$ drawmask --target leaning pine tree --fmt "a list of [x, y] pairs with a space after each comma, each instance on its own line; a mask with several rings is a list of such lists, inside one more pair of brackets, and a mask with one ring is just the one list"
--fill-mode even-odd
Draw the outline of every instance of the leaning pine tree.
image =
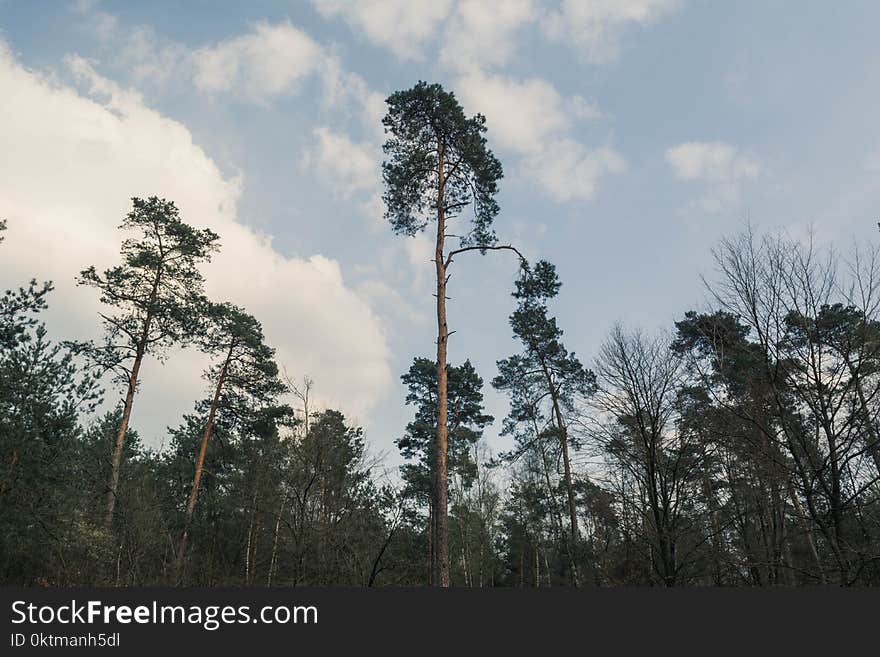
[[[449, 334], [446, 313], [446, 288], [449, 277], [448, 270], [455, 256], [464, 252], [508, 249], [519, 253], [512, 246], [497, 246], [492, 224], [500, 208], [495, 199], [502, 174], [502, 166], [485, 143], [485, 117], [478, 114], [468, 119], [454, 95], [438, 85], [419, 82], [412, 89], [396, 92], [387, 99], [388, 111], [383, 121], [388, 138], [383, 148], [388, 158], [383, 164], [385, 214], [396, 233], [412, 237], [424, 230], [430, 221], [436, 221], [436, 241], [434, 259], [436, 271], [437, 357], [436, 361], [437, 395], [436, 454], [433, 497], [434, 519], [432, 535], [432, 583], [437, 586], [449, 586], [448, 519], [447, 512], [447, 345]], [[473, 211], [469, 230], [459, 237], [459, 248], [446, 252], [447, 225], [460, 215], [468, 205]]]
[[[569, 519], [567, 548], [573, 585], [580, 585], [577, 564], [578, 526], [575, 494], [569, 447], [571, 441], [566, 420], [567, 413], [573, 410], [576, 400], [592, 395], [596, 390], [596, 378], [593, 372], [585, 368], [573, 352], [569, 352], [562, 342], [563, 331], [558, 327], [556, 319], [548, 314], [547, 302], [558, 294], [561, 283], [552, 264], [541, 259], [531, 268], [524, 266], [513, 293], [518, 302], [517, 308], [510, 317], [510, 324], [514, 335], [523, 345], [520, 353], [498, 362], [499, 374], [492, 382], [496, 389], [508, 391], [511, 395], [511, 412], [507, 425], [524, 420], [533, 422], [536, 428], [534, 439], [536, 444], [546, 437], [555, 437], [558, 441], [562, 461]], [[537, 417], [550, 417], [549, 427], [541, 431], [537, 428]], [[540, 406], [549, 407], [545, 413]]]
[[249, 408], [263, 408], [272, 404], [278, 395], [286, 391], [286, 386], [280, 381], [278, 368], [274, 358], [274, 349], [265, 344], [261, 325], [255, 318], [230, 303], [217, 304], [207, 303], [202, 314], [206, 322], [196, 341], [203, 352], [211, 355], [216, 361], [205, 373], [205, 378], [212, 383], [213, 393], [196, 459], [192, 488], [186, 506], [184, 524], [176, 557], [175, 570], [176, 580], [180, 580], [189, 532], [197, 503], [207, 450], [218, 411], [226, 410], [230, 415], [246, 415]]
[[121, 224], [120, 229], [139, 232], [140, 236], [124, 240], [121, 247], [122, 264], [99, 273], [93, 265], [81, 273], [77, 283], [97, 288], [101, 293], [100, 301], [112, 310], [101, 314], [105, 329], [105, 342], [94, 349], [95, 356], [106, 368], [114, 370], [125, 389], [123, 408], [111, 459], [109, 480], [107, 486], [105, 523], [109, 527], [113, 522], [124, 442], [130, 419], [141, 366], [147, 354], [162, 355], [165, 349], [190, 337], [199, 319], [196, 304], [202, 293], [203, 279], [197, 265], [208, 260], [217, 247], [218, 236], [209, 229], [199, 230], [183, 222], [174, 203], [154, 196], [147, 199], [132, 198], [133, 207]]

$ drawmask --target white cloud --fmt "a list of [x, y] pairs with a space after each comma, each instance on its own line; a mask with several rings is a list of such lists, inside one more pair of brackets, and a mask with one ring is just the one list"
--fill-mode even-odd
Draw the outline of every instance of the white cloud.
[[124, 34], [122, 47], [113, 52], [116, 64], [131, 71], [131, 75], [136, 82], [150, 81], [160, 85], [164, 85], [178, 76], [185, 77], [191, 64], [191, 51], [183, 45], [175, 43], [163, 43], [150, 27], [137, 27]]
[[211, 92], [241, 91], [253, 99], [263, 99], [280, 94], [293, 92], [304, 78], [320, 70], [324, 57], [321, 47], [309, 36], [289, 23], [272, 24], [261, 22], [256, 24], [252, 32], [194, 51], [195, 83], [199, 90]]
[[558, 9], [548, 13], [543, 22], [545, 33], [549, 39], [568, 43], [575, 47], [590, 61], [600, 62], [616, 58], [619, 54], [621, 33], [630, 25], [649, 25], [680, 4], [680, 0], [562, 0]]
[[[10, 224], [0, 263], [0, 280], [5, 289], [35, 276], [56, 281], [47, 318], [54, 337], [97, 337], [99, 305], [94, 291], [74, 286], [75, 274], [90, 263], [102, 268], [117, 263], [121, 235], [116, 227], [129, 208], [131, 196], [157, 195], [175, 200], [185, 220], [195, 225], [211, 227], [221, 235], [223, 250], [205, 270], [209, 295], [242, 305], [262, 321], [269, 342], [277, 347], [279, 360], [293, 373], [309, 373], [327, 396], [339, 400], [346, 412], [366, 414], [390, 387], [389, 353], [379, 321], [364, 299], [346, 285], [337, 262], [323, 256], [285, 257], [273, 249], [271, 239], [239, 223], [236, 214], [242, 181], [224, 178], [213, 161], [194, 143], [186, 127], [144, 106], [137, 94], [125, 92], [95, 73], [83, 59], [71, 58], [70, 67], [102, 101], [82, 95], [70, 87], [52, 85], [43, 77], [20, 66], [0, 40], [0, 86], [5, 93], [0, 109], [0, 151], [17, 154], [15, 158], [0, 158], [0, 208]], [[143, 384], [132, 422], [153, 440], [163, 434], [165, 425], [175, 423], [205, 391], [200, 375], [205, 360], [193, 350], [174, 355], [164, 367], [152, 360], [144, 365]]]
[[122, 71], [140, 86], [150, 83], [163, 86], [170, 82], [184, 83], [188, 91], [193, 84], [202, 93], [231, 94], [243, 101], [264, 104], [277, 97], [297, 95], [308, 80], [315, 78], [323, 85], [323, 104], [334, 109], [354, 108], [366, 126], [376, 132], [381, 131], [381, 117], [384, 110], [384, 96], [370, 89], [361, 76], [345, 70], [337, 55], [288, 21], [274, 23], [260, 21], [240, 35], [195, 49], [158, 36], [150, 26], [142, 25], [131, 27], [121, 24], [115, 16], [88, 6], [82, 12], [81, 24], [94, 35], [101, 48], [102, 65]]
[[434, 38], [440, 25], [448, 16], [452, 8], [452, 0], [312, 0], [312, 4], [325, 17], [341, 17], [353, 29], [364, 34], [371, 43], [387, 48], [399, 58], [405, 60], [421, 60], [424, 56], [422, 49], [426, 42]]
[[665, 158], [672, 168], [675, 176], [680, 180], [701, 182], [707, 185], [707, 192], [696, 201], [696, 205], [704, 210], [716, 212], [739, 202], [744, 184], [761, 176], [765, 171], [755, 156], [741, 151], [735, 146], [722, 142], [688, 142], [668, 149], [665, 154]]
[[609, 174], [619, 174], [625, 170], [625, 162], [617, 152], [609, 148], [588, 149], [578, 142], [568, 139], [564, 139], [549, 144], [547, 149], [523, 161], [523, 171], [525, 176], [535, 179], [553, 199], [560, 202], [592, 199], [597, 191], [598, 185], [602, 177]]
[[506, 64], [517, 48], [517, 31], [537, 18], [538, 12], [532, 0], [498, 0], [494, 2], [486, 2], [482, 0], [462, 0], [457, 6], [455, 13], [447, 25], [440, 55], [441, 63], [451, 70], [470, 70]]
[[345, 71], [339, 59], [328, 55], [325, 60], [322, 72], [324, 87], [324, 104], [329, 108], [337, 109], [353, 105], [359, 115], [363, 125], [374, 141], [380, 144], [384, 137], [384, 128], [382, 124], [382, 119], [385, 113], [385, 95], [371, 89], [363, 78], [356, 74]]
[[479, 112], [485, 114], [491, 140], [496, 140], [499, 146], [520, 156], [520, 170], [522, 175], [538, 184], [550, 197], [557, 201], [588, 200], [594, 196], [599, 180], [603, 175], [621, 172], [624, 168], [623, 158], [611, 148], [590, 149], [570, 136], [576, 122], [601, 117], [601, 111], [580, 96], [564, 97], [547, 81], [537, 78], [518, 81], [504, 76], [470, 73], [457, 80], [456, 89], [468, 112]]
[[374, 0], [312, 0], [313, 6], [326, 18], [340, 17], [357, 33], [375, 45], [386, 48], [403, 60], [425, 60], [428, 48], [440, 38], [441, 64], [452, 70], [486, 69], [505, 64], [522, 44], [517, 40], [519, 29], [530, 24], [539, 25], [547, 39], [571, 45], [593, 63], [616, 59], [619, 53], [621, 36], [629, 26], [648, 26], [680, 5], [682, 0], [562, 0], [551, 7], [533, 0]]
[[303, 163], [304, 167], [313, 167], [327, 180], [337, 195], [343, 198], [350, 198], [358, 192], [375, 190], [379, 186], [378, 173], [379, 164], [376, 157], [372, 155], [368, 145], [355, 143], [345, 135], [336, 132], [326, 127], [320, 127], [313, 130], [315, 141], [314, 148], [305, 154]]
[[352, 108], [373, 140], [379, 144], [383, 134], [381, 122], [385, 109], [385, 96], [369, 88], [363, 77], [344, 69], [338, 57], [301, 30], [287, 22], [272, 23], [260, 22], [251, 31], [237, 37], [195, 50], [188, 56], [192, 62], [194, 82], [199, 90], [209, 93], [228, 93], [252, 102], [265, 103], [276, 97], [298, 94], [306, 80], [316, 78], [322, 86], [324, 108], [337, 112]]
[[318, 176], [337, 198], [358, 201], [362, 211], [375, 221], [376, 226], [380, 225], [383, 219], [384, 207], [381, 197], [381, 180], [380, 176], [381, 164], [378, 155], [381, 151], [378, 145], [354, 142], [346, 135], [335, 131], [327, 127], [320, 127], [313, 130], [314, 145], [304, 153], [301, 163], [304, 169], [310, 170]]
[[71, 9], [76, 15], [75, 21], [80, 28], [92, 34], [100, 52], [106, 56], [108, 66], [127, 72], [137, 84], [148, 82], [162, 86], [173, 80], [182, 79], [190, 80], [192, 76], [192, 53], [188, 48], [178, 43], [161, 38], [150, 26], [140, 25], [129, 27], [122, 24], [116, 16], [98, 9], [98, 2], [87, 1], [72, 4]]
[[[350, 111], [362, 124], [369, 140], [358, 144], [348, 136], [327, 126], [314, 129], [314, 145], [302, 155], [302, 165], [311, 169], [340, 199], [356, 200], [363, 214], [380, 220], [382, 216], [379, 173], [381, 160], [372, 153], [380, 154], [384, 135], [381, 120], [385, 109], [384, 96], [370, 89], [363, 78], [345, 69], [338, 58], [304, 32], [288, 22], [270, 23], [263, 21], [244, 34], [193, 51], [173, 43], [159, 49], [158, 40], [143, 38], [140, 70], [154, 81], [165, 80], [169, 72], [154, 64], [166, 58], [166, 53], [177, 53], [175, 71], [193, 82], [202, 93], [232, 95], [243, 101], [265, 104], [277, 97], [299, 94], [307, 81], [314, 80], [320, 85], [322, 108], [337, 119], [348, 120]], [[145, 27], [127, 31], [117, 26], [107, 42], [132, 48], [138, 34], [149, 33]]]
[[[417, 306], [405, 299], [400, 292], [383, 281], [375, 278], [364, 279], [357, 287], [358, 292], [366, 298], [370, 299], [372, 305], [383, 309], [383, 315], [411, 324], [422, 326], [428, 324], [429, 316], [422, 307]], [[399, 322], [396, 321], [389, 326], [393, 331]]]
[[503, 147], [522, 153], [536, 152], [542, 149], [551, 136], [567, 130], [571, 127], [572, 118], [565, 106], [566, 102], [551, 84], [542, 79], [535, 78], [519, 81], [503, 76], [495, 76], [478, 73], [471, 73], [457, 80], [455, 87], [468, 113], [479, 112], [486, 116], [490, 135]]
[[721, 142], [687, 142], [667, 150], [666, 159], [673, 168], [675, 174], [679, 179], [709, 182], [724, 182], [732, 180], [750, 180], [760, 176], [761, 168], [754, 156], [742, 153], [734, 146]]

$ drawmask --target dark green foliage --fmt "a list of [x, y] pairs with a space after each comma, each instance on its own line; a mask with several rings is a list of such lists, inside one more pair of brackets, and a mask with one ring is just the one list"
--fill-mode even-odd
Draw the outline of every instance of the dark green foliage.
[[510, 412], [504, 423], [504, 433], [516, 435], [518, 426], [525, 425], [526, 434], [520, 434], [520, 451], [538, 436], [524, 437], [537, 428], [543, 437], [550, 437], [558, 428], [545, 426], [551, 420], [552, 410], [546, 407], [556, 399], [564, 409], [571, 410], [577, 400], [590, 396], [596, 389], [595, 375], [583, 366], [574, 353], [567, 350], [561, 341], [563, 333], [554, 317], [548, 316], [547, 301], [557, 295], [561, 285], [553, 265], [545, 261], [538, 261], [533, 268], [523, 266], [513, 295], [519, 302], [510, 319], [513, 334], [523, 345], [523, 352], [497, 362], [499, 373], [492, 381], [492, 386], [510, 394]]
[[[553, 265], [542, 259], [533, 268], [523, 263], [513, 296], [518, 300], [517, 308], [509, 318], [514, 337], [522, 343], [522, 352], [497, 362], [499, 373], [491, 382], [495, 388], [507, 392], [510, 397], [510, 410], [503, 424], [503, 434], [513, 436], [516, 442], [515, 449], [501, 456], [510, 463], [529, 453], [533, 464], [538, 467], [543, 479], [541, 487], [548, 513], [552, 514], [554, 539], [567, 556], [572, 582], [578, 583], [577, 564], [580, 548], [578, 540], [574, 479], [571, 473], [569, 449], [579, 447], [576, 437], [568, 430], [569, 417], [578, 403], [592, 395], [596, 388], [596, 376], [584, 367], [573, 352], [569, 352], [562, 343], [562, 331], [558, 326], [555, 318], [548, 315], [547, 302], [558, 294], [561, 285]], [[563, 466], [562, 479], [557, 482], [555, 465], [561, 459]], [[545, 570], [551, 559], [559, 559], [558, 555], [549, 556], [544, 547]], [[568, 530], [563, 531], [563, 517], [567, 517]]]
[[[407, 425], [406, 434], [395, 442], [404, 458], [410, 461], [401, 467], [401, 473], [406, 484], [406, 493], [423, 505], [428, 504], [432, 487], [432, 475], [435, 456], [436, 411], [437, 395], [435, 363], [428, 358], [415, 358], [408, 372], [400, 377], [408, 391], [405, 403], [416, 406], [415, 418]], [[472, 454], [474, 446], [480, 438], [485, 427], [495, 419], [484, 413], [482, 388], [483, 382], [468, 359], [459, 367], [447, 366], [449, 404], [448, 437], [448, 477], [458, 477], [465, 489], [472, 484], [476, 476], [476, 466]]]
[[45, 308], [51, 285], [37, 286], [33, 281], [29, 287], [16, 293], [7, 292], [0, 300], [0, 570], [3, 582], [25, 584], [75, 582], [56, 568], [46, 568], [43, 562], [52, 562], [65, 554], [69, 547], [78, 545], [80, 525], [65, 512], [67, 497], [75, 482], [73, 471], [79, 461], [80, 415], [91, 411], [101, 398], [97, 382], [78, 357], [81, 346], [75, 343], [55, 344], [48, 339], [46, 327], [38, 320], [37, 313]]
[[174, 203], [156, 197], [132, 199], [133, 208], [125, 217], [119, 229], [138, 234], [124, 240], [121, 247], [122, 264], [99, 273], [93, 265], [81, 272], [78, 283], [99, 289], [101, 302], [110, 310], [101, 316], [105, 326], [106, 336], [104, 344], [94, 350], [95, 358], [106, 368], [116, 370], [125, 380], [130, 373], [130, 361], [147, 352], [161, 357], [167, 347], [191, 336], [198, 328], [200, 317], [197, 311], [203, 280], [198, 265], [209, 260], [212, 253], [217, 250], [218, 236], [208, 229], [198, 230], [183, 222]]
[[[493, 385], [510, 396], [503, 431], [515, 444], [494, 461], [480, 438], [493, 419], [484, 412], [482, 382], [470, 362], [448, 368], [449, 582], [456, 586], [775, 586], [880, 584], [880, 332], [873, 258], [866, 267], [854, 258], [851, 282], [836, 283], [833, 266], [817, 262], [798, 244], [769, 240], [757, 246], [748, 237], [722, 243], [715, 308], [683, 315], [669, 339], [616, 328], [601, 347], [593, 375], [567, 347], [549, 305], [561, 288], [554, 266], [544, 260], [522, 268], [513, 293], [518, 305], [509, 320], [520, 351], [499, 362]], [[32, 283], [0, 297], [0, 583], [35, 586], [141, 586], [174, 583], [201, 586], [410, 586], [430, 583], [437, 392], [435, 360], [417, 357], [402, 378], [416, 414], [397, 444], [406, 460], [397, 489], [368, 451], [365, 434], [337, 410], [312, 411], [306, 423], [296, 418], [259, 322], [240, 307], [206, 301], [197, 267], [214, 249], [216, 235], [184, 226], [170, 202], [138, 199], [125, 225], [143, 233], [123, 245], [124, 264], [101, 275], [86, 269], [81, 281], [98, 287], [114, 314], [104, 316], [109, 338], [123, 342], [100, 350], [101, 364], [129, 374], [137, 353], [162, 355], [172, 343], [194, 344], [213, 359], [206, 373], [212, 395], [195, 403], [157, 451], [123, 421], [126, 405], [94, 417], [102, 393], [87, 360], [88, 345], [53, 342], [39, 316], [51, 299], [52, 283]], [[463, 124], [481, 136], [482, 120], [465, 120], [450, 94], [422, 85], [392, 98], [395, 134], [417, 138], [415, 109], [433, 98], [449, 121], [439, 126], [452, 135]], [[186, 552], [178, 551], [198, 453], [211, 407], [216, 410]], [[400, 196], [388, 203], [395, 228], [410, 235], [426, 222], [431, 198], [407, 205]], [[108, 472], [118, 453], [118, 509], [112, 524], [105, 521]], [[385, 175], [413, 173], [418, 159], [399, 159]], [[487, 223], [476, 220], [471, 240], [485, 240]], [[484, 199], [481, 212], [491, 220], [493, 206]], [[180, 573], [177, 554], [186, 553]]]
[[[51, 282], [46, 282], [39, 286], [34, 278], [26, 288], [22, 287], [15, 291], [7, 289], [0, 298], [0, 350], [13, 349], [18, 341], [28, 340], [27, 330], [39, 323], [35, 315], [46, 308], [46, 298], [53, 288]], [[4, 239], [2, 231], [6, 230], [6, 221], [0, 221], [0, 245]]]
[[228, 422], [235, 416], [246, 418], [249, 409], [272, 401], [287, 390], [279, 378], [279, 370], [274, 358], [274, 349], [265, 344], [262, 328], [257, 319], [230, 303], [218, 304], [203, 302], [200, 314], [202, 325], [195, 338], [200, 349], [214, 357], [215, 361], [203, 376], [211, 385], [212, 393], [222, 371], [224, 378], [218, 411], [226, 416]]
[[[394, 93], [387, 99], [388, 111], [383, 121], [388, 137], [383, 149], [388, 159], [383, 163], [386, 215], [396, 233], [411, 236], [423, 230], [442, 208], [447, 219], [456, 216], [468, 205], [472, 205], [474, 214], [469, 231], [462, 238], [462, 245], [492, 245], [495, 241], [492, 223], [499, 210], [495, 197], [502, 174], [501, 164], [486, 146], [484, 117], [479, 114], [468, 119], [453, 93], [445, 91], [440, 85], [420, 82], [411, 89]], [[443, 208], [438, 207], [438, 192], [442, 169], [443, 182]]]

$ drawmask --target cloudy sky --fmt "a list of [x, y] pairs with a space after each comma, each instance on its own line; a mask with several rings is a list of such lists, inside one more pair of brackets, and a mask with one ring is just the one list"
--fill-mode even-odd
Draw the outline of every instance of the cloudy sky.
[[[373, 449], [394, 456], [393, 442], [410, 416], [398, 378], [414, 355], [431, 355], [433, 348], [430, 241], [393, 236], [382, 218], [380, 166], [384, 97], [421, 79], [439, 82], [456, 93], [468, 113], [486, 114], [490, 144], [505, 167], [496, 232], [531, 257], [554, 260], [564, 284], [556, 309], [570, 346], [588, 363], [606, 332], [617, 321], [654, 331], [668, 326], [686, 310], [705, 303], [699, 275], [711, 273], [709, 248], [721, 237], [751, 224], [801, 235], [812, 225], [820, 239], [841, 245], [874, 238], [880, 211], [880, 39], [880, 4], [873, 2], [709, 2], [705, 0], [302, 0], [152, 2], [0, 0], [0, 214], [10, 225], [0, 256], [0, 290], [35, 277], [56, 281], [48, 323], [56, 338], [94, 337], [97, 325], [95, 294], [72, 284], [79, 269], [116, 263], [120, 221], [134, 196], [160, 195], [176, 201], [186, 221], [221, 233], [224, 251], [206, 270], [210, 294], [243, 305], [259, 318], [282, 363], [294, 378], [311, 375], [320, 403], [339, 407], [365, 427]], [[450, 285], [451, 361], [471, 358], [488, 383], [496, 362], [514, 350], [507, 324], [515, 262], [504, 252], [459, 259]], [[187, 352], [146, 366], [132, 422], [154, 446], [204, 392], [201, 356]], [[487, 389], [489, 411], [504, 416], [505, 400]]]

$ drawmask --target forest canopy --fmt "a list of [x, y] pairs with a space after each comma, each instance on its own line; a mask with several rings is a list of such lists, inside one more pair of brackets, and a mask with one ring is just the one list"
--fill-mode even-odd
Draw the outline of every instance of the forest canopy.
[[[581, 326], [563, 326], [556, 313], [560, 300], [575, 304], [579, 281], [562, 281], [550, 258], [528, 262], [514, 245], [499, 244], [493, 222], [504, 215], [495, 197], [504, 173], [488, 144], [484, 116], [467, 116], [452, 93], [422, 82], [386, 101], [385, 213], [393, 231], [406, 237], [429, 230], [434, 248], [436, 328], [423, 336], [437, 353], [415, 354], [401, 378], [411, 419], [394, 438], [404, 465], [391, 478], [362, 428], [335, 408], [314, 408], [312, 379], [294, 380], [281, 368], [257, 318], [244, 307], [207, 296], [203, 267], [222, 246], [222, 235], [190, 224], [171, 199], [137, 197], [121, 223], [119, 263], [101, 272], [85, 261], [78, 281], [99, 299], [102, 340], [54, 340], [41, 316], [52, 303], [53, 283], [23, 280], [0, 297], [0, 582], [21, 585], [354, 586], [728, 586], [879, 585], [880, 574], [880, 250], [860, 244], [844, 254], [809, 240], [745, 229], [719, 241], [712, 253], [714, 271], [705, 278], [707, 299], [658, 332], [613, 325], [595, 354], [577, 354], [569, 348]], [[465, 336], [448, 348], [447, 284], [459, 258], [510, 257], [509, 331], [516, 352], [498, 360], [494, 371], [476, 371]], [[144, 361], [168, 358], [172, 347], [198, 350], [209, 358], [203, 395], [183, 417], [168, 417], [164, 450], [139, 435], [137, 399]], [[496, 454], [486, 444], [495, 420], [484, 407], [487, 385], [507, 397]], [[0, 251], [16, 247], [0, 221]], [[454, 219], [467, 226], [460, 236], [446, 230]]]

